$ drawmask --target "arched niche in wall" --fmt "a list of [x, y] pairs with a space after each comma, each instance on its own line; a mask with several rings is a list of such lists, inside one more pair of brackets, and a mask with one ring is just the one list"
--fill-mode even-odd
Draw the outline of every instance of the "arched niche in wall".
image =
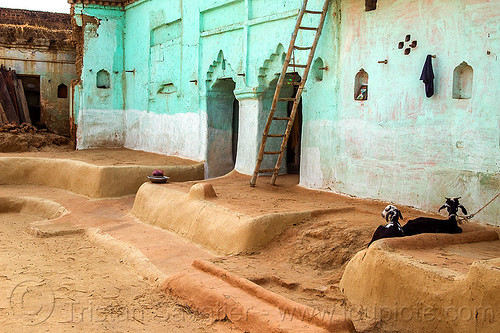
[[473, 68], [464, 61], [454, 69], [453, 78], [453, 86], [452, 97], [455, 99], [470, 99], [472, 95], [473, 75]]
[[355, 78], [354, 87], [354, 99], [358, 101], [368, 100], [368, 82], [369, 76], [367, 72], [363, 69], [359, 69], [361, 70], [356, 74]]
[[322, 58], [318, 58], [313, 62], [312, 71], [312, 78], [314, 82], [318, 82], [323, 80], [324, 68], [325, 67]]
[[57, 93], [57, 97], [63, 99], [64, 99], [68, 97], [68, 89], [66, 85], [65, 84], [61, 84], [58, 86]]
[[376, 9], [377, 1], [378, 0], [365, 0], [365, 11], [371, 11]]
[[207, 90], [210, 90], [215, 83], [216, 83], [218, 79], [228, 79], [226, 80], [233, 79], [236, 83], [236, 78], [237, 76], [231, 65], [224, 56], [224, 51], [220, 50], [215, 61], [209, 66], [209, 70], [207, 72], [207, 78], [206, 82], [207, 86]]
[[285, 61], [286, 55], [284, 47], [280, 42], [276, 48], [274, 52], [264, 61], [262, 65], [259, 69], [259, 77], [258, 75], [259, 85], [262, 90], [266, 90], [271, 83], [279, 77], [282, 71], [283, 65]]
[[239, 111], [239, 103], [234, 94], [237, 84], [237, 75], [230, 64], [224, 57], [223, 51], [220, 51], [215, 61], [210, 65], [207, 73], [206, 88], [207, 135], [207, 155], [206, 159], [207, 167], [207, 174], [209, 178], [221, 176], [231, 171], [235, 167], [238, 149]]
[[97, 73], [96, 81], [97, 85], [97, 88], [102, 89], [109, 89], [110, 87], [110, 73], [103, 69]]

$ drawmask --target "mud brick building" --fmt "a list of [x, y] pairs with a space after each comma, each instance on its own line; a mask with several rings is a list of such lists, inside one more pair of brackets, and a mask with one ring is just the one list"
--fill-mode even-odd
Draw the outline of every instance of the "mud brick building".
[[[385, 200], [431, 210], [441, 205], [445, 196], [460, 196], [472, 207], [480, 207], [498, 193], [500, 181], [499, 116], [500, 39], [498, 18], [500, 7], [499, 1], [451, 0], [341, 0], [332, 0], [304, 93], [295, 136], [281, 172], [300, 172], [300, 184], [305, 187], [335, 191], [362, 197]], [[75, 88], [75, 114], [78, 127], [78, 147], [124, 147], [184, 157], [205, 162], [207, 177], [220, 176], [234, 169], [247, 175], [253, 172], [277, 80], [302, 0], [161, 0], [115, 1], [72, 0], [75, 29], [79, 30], [82, 65], [81, 81]], [[428, 99], [420, 76], [428, 54], [432, 56], [434, 75], [434, 95]], [[500, 205], [498, 199], [482, 215], [485, 221], [498, 224]], [[309, 8], [319, 10], [325, 1], [309, 0]], [[308, 53], [296, 51], [296, 61], [303, 64]], [[305, 33], [299, 37], [297, 45], [311, 45]], [[286, 116], [288, 106], [283, 102], [276, 116]], [[304, 25], [315, 26], [314, 16], [305, 17]], [[301, 69], [287, 74], [293, 79], [301, 76]], [[292, 85], [281, 96], [295, 94]], [[264, 160], [263, 169], [274, 164], [271, 160]], [[362, 88], [367, 92], [359, 98]]]
[[76, 79], [75, 59], [76, 53], [72, 38], [71, 16], [67, 14], [0, 8], [0, 64], [17, 72], [23, 83], [32, 121], [35, 126], [41, 127], [45, 126], [51, 131], [57, 134], [64, 135], [70, 135], [70, 91], [71, 81]]

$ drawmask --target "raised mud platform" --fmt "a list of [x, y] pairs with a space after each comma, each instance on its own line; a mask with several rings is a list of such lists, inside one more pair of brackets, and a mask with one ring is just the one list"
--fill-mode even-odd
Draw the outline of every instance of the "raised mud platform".
[[384, 239], [376, 242], [367, 249], [359, 252], [348, 264], [339, 286], [347, 297], [365, 316], [384, 321], [384, 328], [404, 332], [493, 332], [498, 330], [500, 315], [500, 243], [498, 233], [493, 230], [487, 230], [471, 225], [464, 227], [464, 233], [456, 235], [442, 234], [424, 234], [397, 239]]
[[146, 222], [175, 232], [220, 254], [249, 253], [260, 249], [284, 230], [293, 224], [298, 223], [311, 216], [311, 212], [294, 212], [271, 213], [253, 217], [241, 212], [235, 211], [206, 200], [210, 198], [217, 198], [210, 184], [195, 184], [188, 193], [162, 186], [144, 183], [138, 191], [132, 212], [139, 219]]
[[[250, 253], [258, 251], [288, 228], [322, 213], [351, 210], [354, 203], [352, 199], [338, 196], [334, 200], [332, 194], [304, 189], [296, 186], [297, 176], [282, 176], [280, 186], [262, 184], [255, 188], [249, 186], [249, 177], [233, 172], [223, 177], [197, 182], [160, 185], [144, 183], [137, 193], [132, 214], [144, 222], [170, 230], [210, 249], [219, 254], [227, 254]], [[367, 202], [368, 209], [375, 206], [373, 202]]]
[[97, 149], [71, 152], [47, 153], [0, 154], [0, 185], [33, 185], [54, 187], [95, 198], [115, 197], [134, 194], [141, 185], [147, 181], [146, 177], [155, 169], [161, 169], [170, 177], [170, 181], [183, 181], [203, 179], [203, 163], [172, 157], [123, 149]]

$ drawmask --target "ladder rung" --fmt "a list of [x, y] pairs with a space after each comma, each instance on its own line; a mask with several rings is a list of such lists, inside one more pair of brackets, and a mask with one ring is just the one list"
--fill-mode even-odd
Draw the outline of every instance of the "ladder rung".
[[259, 173], [271, 172], [275, 172], [277, 170], [275, 169], [262, 169], [258, 171], [260, 172]]
[[305, 10], [306, 13], [313, 14], [321, 14], [324, 12], [320, 11], [315, 11], [309, 10]]
[[282, 134], [269, 134], [266, 136], [271, 137], [283, 137], [286, 135]]
[[289, 67], [305, 68], [307, 67], [307, 65], [295, 64], [289, 64]]
[[279, 98], [279, 101], [295, 101], [295, 98]]
[[304, 47], [294, 46], [295, 49], [300, 50], [310, 50], [313, 48], [311, 47]]
[[308, 30], [315, 31], [319, 29], [319, 28], [314, 27], [310, 27], [300, 26], [299, 29], [304, 30]]
[[269, 155], [276, 155], [282, 153], [279, 151], [266, 151], [268, 152], [264, 152], [264, 154]]
[[288, 121], [292, 118], [288, 117], [273, 117], [273, 120], [288, 120]]

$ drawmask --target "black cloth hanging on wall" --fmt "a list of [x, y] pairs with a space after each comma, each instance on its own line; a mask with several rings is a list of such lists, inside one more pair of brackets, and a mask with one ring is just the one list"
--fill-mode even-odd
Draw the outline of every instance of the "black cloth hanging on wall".
[[433, 84], [434, 76], [432, 64], [432, 57], [431, 55], [427, 55], [420, 79], [421, 80], [422, 80], [425, 85], [425, 89], [426, 95], [428, 98], [432, 97], [434, 94], [434, 82]]

